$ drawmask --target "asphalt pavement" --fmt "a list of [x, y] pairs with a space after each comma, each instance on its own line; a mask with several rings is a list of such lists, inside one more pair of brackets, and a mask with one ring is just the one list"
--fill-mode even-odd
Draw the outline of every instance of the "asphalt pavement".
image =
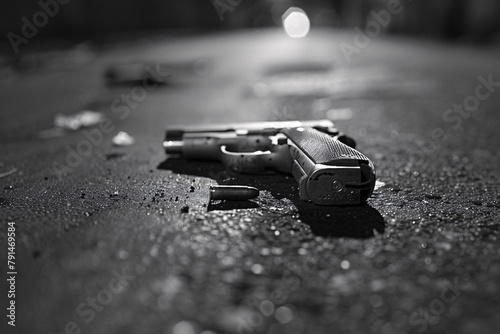
[[[15, 299], [15, 329], [3, 315], [2, 325], [10, 333], [170, 333], [179, 334], [254, 333], [496, 333], [500, 327], [499, 173], [500, 153], [500, 52], [488, 46], [453, 44], [394, 36], [378, 36], [360, 47], [351, 31], [314, 30], [304, 39], [290, 39], [279, 28], [219, 33], [110, 36], [98, 42], [90, 41], [55, 52], [33, 47], [11, 63], [4, 62], [0, 84], [0, 202], [2, 262], [7, 278], [8, 226], [15, 226], [15, 298], [6, 297], [11, 284], [3, 280], [2, 309]], [[358, 150], [373, 160], [377, 175], [377, 189], [365, 205], [346, 207], [320, 207], [299, 200], [296, 180], [285, 174], [238, 175], [215, 162], [195, 162], [167, 158], [161, 146], [166, 126], [231, 122], [331, 118], [338, 129], [356, 140]], [[262, 190], [258, 199], [237, 203], [208, 201], [208, 187], [215, 183], [252, 185]], [[87, 110], [97, 112], [101, 122], [87, 126], [80, 118], [72, 131], [60, 118]], [[116, 145], [111, 140], [122, 130], [134, 139], [130, 146]], [[138, 64], [120, 77], [112, 66]]]

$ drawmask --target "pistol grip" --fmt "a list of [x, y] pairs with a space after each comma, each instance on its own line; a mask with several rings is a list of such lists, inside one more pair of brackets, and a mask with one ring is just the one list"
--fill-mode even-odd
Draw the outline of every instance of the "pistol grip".
[[299, 193], [302, 200], [309, 200], [318, 205], [349, 205], [363, 203], [372, 194], [375, 183], [375, 170], [372, 162], [363, 154], [333, 138], [312, 128], [303, 127], [286, 129], [282, 131], [291, 142], [290, 151], [293, 161], [291, 167], [291, 171], [294, 177], [299, 184]]

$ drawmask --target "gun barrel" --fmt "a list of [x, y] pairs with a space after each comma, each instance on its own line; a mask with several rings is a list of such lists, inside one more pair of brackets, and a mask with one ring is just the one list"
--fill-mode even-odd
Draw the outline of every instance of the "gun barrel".
[[184, 145], [184, 143], [185, 142], [176, 140], [177, 141], [164, 141], [163, 144], [164, 149], [167, 154], [182, 154]]

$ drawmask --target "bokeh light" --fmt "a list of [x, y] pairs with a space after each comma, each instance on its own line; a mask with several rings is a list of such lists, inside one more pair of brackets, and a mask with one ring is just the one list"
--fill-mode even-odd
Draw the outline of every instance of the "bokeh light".
[[295, 7], [291, 7], [283, 14], [282, 18], [283, 24], [285, 31], [290, 37], [295, 38], [300, 38], [305, 37], [309, 33], [310, 27], [310, 21], [308, 17], [305, 12], [301, 8]]

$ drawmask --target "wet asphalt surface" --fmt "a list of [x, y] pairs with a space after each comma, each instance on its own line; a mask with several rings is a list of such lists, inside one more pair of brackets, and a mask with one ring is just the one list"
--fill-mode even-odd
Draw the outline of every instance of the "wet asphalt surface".
[[[500, 54], [488, 48], [396, 38], [379, 38], [353, 55], [349, 64], [338, 47], [341, 42], [353, 44], [352, 34], [318, 30], [303, 40], [288, 40], [281, 31], [264, 30], [196, 36], [159, 36], [112, 40], [99, 44], [83, 44], [56, 61], [35, 54], [24, 59], [21, 70], [4, 67], [0, 93], [0, 174], [0, 196], [2, 263], [6, 263], [7, 222], [16, 222], [16, 333], [79, 333], [275, 333], [495, 333], [500, 326], [499, 175], [500, 83], [485, 86], [484, 81], [500, 82]], [[166, 126], [182, 124], [215, 124], [221, 122], [332, 118], [338, 128], [356, 140], [358, 149], [372, 159], [377, 169], [377, 189], [366, 205], [351, 207], [320, 207], [299, 201], [294, 178], [282, 174], [235, 175], [217, 163], [167, 160], [161, 145]], [[108, 83], [104, 74], [111, 64], [134, 62], [167, 64], [161, 74], [165, 82], [126, 104], [122, 94], [132, 95], [144, 82]], [[52, 128], [56, 114], [69, 114], [87, 109], [101, 112], [110, 122], [81, 159], [68, 157], [70, 151], [84, 148], [82, 142], [89, 140], [84, 131], [40, 132]], [[242, 203], [208, 203], [208, 185], [217, 184], [245, 184], [261, 188], [261, 197]], [[116, 147], [110, 141], [118, 131], [126, 131], [137, 140], [132, 146]], [[471, 104], [461, 113], [446, 110], [462, 103]], [[4, 280], [1, 300], [5, 311], [7, 286]]]

